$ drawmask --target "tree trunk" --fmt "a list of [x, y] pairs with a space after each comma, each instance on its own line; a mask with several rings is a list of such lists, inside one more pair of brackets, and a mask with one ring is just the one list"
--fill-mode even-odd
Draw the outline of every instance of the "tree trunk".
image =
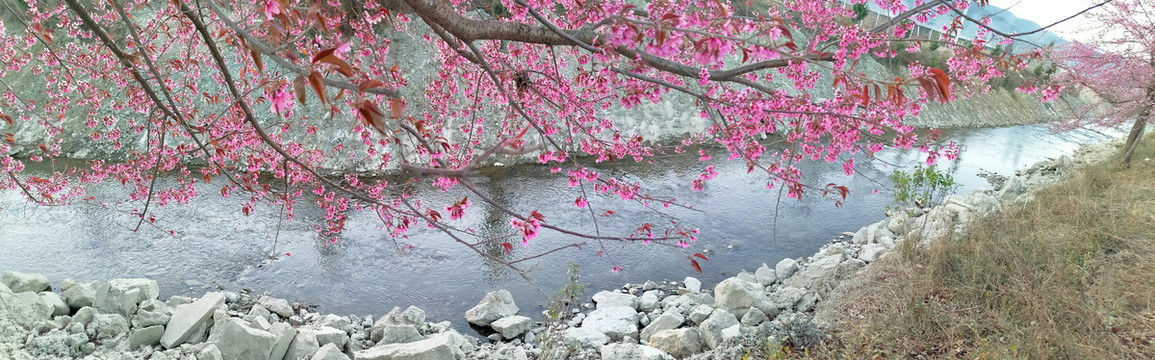
[[1130, 167], [1130, 161], [1141, 140], [1142, 134], [1146, 126], [1147, 119], [1151, 114], [1152, 104], [1155, 103], [1155, 85], [1147, 89], [1146, 99], [1147, 104], [1138, 115], [1125, 143], [1122, 162], [1126, 166]]

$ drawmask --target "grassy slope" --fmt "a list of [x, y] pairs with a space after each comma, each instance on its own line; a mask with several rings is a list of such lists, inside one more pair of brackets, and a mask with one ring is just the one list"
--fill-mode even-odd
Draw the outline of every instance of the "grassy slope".
[[907, 247], [870, 266], [857, 280], [847, 283], [827, 309], [839, 315], [832, 341], [793, 355], [808, 358], [859, 358], [1078, 359], [1155, 358], [1155, 208], [1155, 164], [1147, 166], [1142, 159], [1155, 156], [1155, 146], [1150, 136], [1130, 170], [1119, 166], [1117, 160], [1088, 166], [1061, 184], [1040, 191], [1034, 201], [1010, 207], [973, 223], [966, 237], [955, 243], [937, 243], [923, 248]]

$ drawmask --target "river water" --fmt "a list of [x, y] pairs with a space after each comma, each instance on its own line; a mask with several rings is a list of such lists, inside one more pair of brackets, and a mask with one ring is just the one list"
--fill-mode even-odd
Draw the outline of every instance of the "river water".
[[[765, 176], [746, 175], [745, 164], [715, 160], [718, 175], [702, 193], [690, 190], [690, 183], [703, 168], [696, 153], [662, 159], [659, 166], [614, 165], [600, 168], [601, 173], [614, 174], [629, 170], [648, 192], [690, 203], [695, 210], [663, 209], [687, 226], [701, 229], [698, 241], [689, 249], [651, 244], [589, 243], [580, 250], [569, 249], [527, 262], [533, 283], [436, 232], [418, 228], [396, 244], [383, 234], [374, 213], [353, 213], [339, 243], [322, 245], [313, 229], [317, 218], [302, 201], [294, 220], [279, 222], [278, 208], [258, 207], [252, 216], [240, 216], [240, 199], [217, 197], [212, 184], [190, 205], [155, 208], [157, 226], [131, 231], [137, 221], [128, 214], [132, 205], [106, 206], [82, 203], [66, 207], [43, 207], [25, 203], [17, 191], [0, 192], [0, 269], [44, 274], [55, 284], [68, 277], [81, 281], [105, 280], [121, 277], [144, 277], [158, 280], [163, 298], [172, 295], [198, 296], [217, 287], [235, 291], [245, 288], [308, 304], [319, 304], [321, 313], [382, 315], [395, 306], [415, 305], [424, 309], [432, 321], [451, 320], [458, 329], [466, 328], [463, 313], [492, 289], [510, 289], [523, 313], [539, 319], [548, 295], [566, 283], [568, 263], [580, 263], [582, 280], [592, 293], [630, 283], [696, 276], [707, 288], [742, 269], [752, 271], [765, 262], [772, 266], [782, 259], [807, 256], [842, 233], [883, 219], [885, 206], [891, 203], [888, 175], [896, 165], [914, 165], [922, 158], [917, 152], [887, 150], [872, 161], [859, 160], [858, 176], [844, 176], [840, 164], [810, 164], [803, 168], [811, 184], [839, 183], [852, 189], [841, 208], [818, 196], [778, 201], [778, 191], [765, 189]], [[1124, 135], [1119, 130], [1079, 130], [1054, 134], [1044, 125], [948, 130], [945, 135], [964, 149], [956, 162], [948, 163], [963, 194], [990, 186], [976, 174], [983, 170], [1007, 175], [1038, 161], [1071, 153], [1080, 146]], [[482, 190], [517, 211], [541, 210], [550, 224], [592, 233], [589, 213], [569, 205], [580, 193], [543, 166], [528, 165], [486, 169], [476, 181]], [[614, 205], [615, 217], [599, 218], [598, 227], [603, 234], [623, 234], [642, 221], [661, 222], [651, 209], [594, 198], [591, 203], [599, 213]], [[475, 208], [457, 224], [489, 236], [508, 232], [508, 217], [473, 200]], [[527, 248], [515, 246], [514, 255], [530, 254], [575, 241], [547, 230]], [[118, 184], [90, 190], [90, 194], [106, 200], [125, 196]], [[422, 196], [444, 205], [464, 195], [431, 191]], [[701, 262], [703, 273], [695, 273], [685, 255], [704, 251], [710, 260]], [[274, 241], [279, 259], [268, 260]], [[501, 248], [495, 245], [485, 250], [501, 256]], [[598, 249], [604, 249], [613, 257], [597, 256]], [[622, 272], [610, 272], [615, 263], [624, 267]]]

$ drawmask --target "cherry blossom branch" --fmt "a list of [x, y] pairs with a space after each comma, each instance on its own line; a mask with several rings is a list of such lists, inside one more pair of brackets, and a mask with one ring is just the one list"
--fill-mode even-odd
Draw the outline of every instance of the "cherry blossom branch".
[[[207, 1], [205, 2], [217, 17], [228, 27], [243, 38], [248, 46], [252, 47], [262, 54], [270, 57], [279, 65], [292, 72], [304, 76], [308, 76], [309, 71], [294, 64], [282, 58], [271, 48], [242, 28], [235, 22], [230, 19], [223, 10], [218, 7], [213, 1]], [[345, 81], [331, 79], [327, 77], [321, 77], [324, 85], [351, 91], [360, 91], [383, 95], [392, 98], [401, 98], [400, 94], [397, 90], [380, 87], [375, 87], [363, 90], [359, 88], [359, 85]]]

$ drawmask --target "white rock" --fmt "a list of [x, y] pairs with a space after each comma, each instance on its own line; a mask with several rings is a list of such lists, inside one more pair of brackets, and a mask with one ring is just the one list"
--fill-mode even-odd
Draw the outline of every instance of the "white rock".
[[691, 328], [682, 328], [680, 329], [666, 330], [658, 331], [649, 338], [650, 346], [662, 350], [676, 358], [682, 359], [701, 352], [702, 348], [701, 338], [697, 329]]
[[876, 261], [883, 254], [887, 251], [887, 246], [880, 243], [881, 244], [869, 244], [862, 247], [859, 252], [857, 258], [868, 263]]
[[637, 320], [638, 314], [633, 308], [622, 306], [597, 309], [590, 313], [584, 321], [581, 327], [598, 331], [604, 333], [612, 340], [619, 341], [626, 336], [637, 337], [638, 333]]
[[743, 326], [756, 326], [764, 322], [769, 320], [768, 315], [756, 308], [750, 308], [746, 314], [742, 317], [740, 321]]
[[791, 258], [787, 258], [782, 260], [776, 264], [775, 269], [776, 275], [778, 279], [785, 279], [790, 277], [797, 269], [797, 261]]
[[311, 333], [314, 338], [316, 338], [318, 345], [321, 346], [331, 343], [343, 348], [348, 343], [348, 335], [342, 330], [326, 326], [305, 326], [297, 328], [298, 333]]
[[651, 290], [646, 292], [638, 299], [638, 310], [645, 312], [651, 312], [655, 310], [659, 302], [658, 294], [658, 290]]
[[313, 355], [311, 359], [314, 360], [348, 360], [350, 359], [346, 354], [342, 353], [340, 349], [334, 344], [327, 344], [317, 350]]
[[771, 269], [767, 264], [763, 263], [755, 272], [755, 276], [759, 284], [763, 286], [768, 286], [777, 282], [778, 278], [774, 269]]
[[371, 333], [371, 340], [381, 345], [418, 341], [424, 339], [416, 328], [412, 325], [394, 325], [391, 324], [383, 326], [377, 330]]
[[684, 317], [676, 312], [665, 312], [655, 318], [640, 333], [640, 340], [648, 341], [653, 334], [659, 331], [673, 329], [677, 328], [685, 322], [685, 317]]
[[138, 304], [149, 299], [156, 299], [160, 291], [155, 280], [145, 279], [114, 279], [101, 285], [96, 291], [92, 306], [103, 313], [117, 313], [127, 318], [132, 316], [137, 310]]
[[692, 293], [696, 293], [701, 291], [701, 281], [693, 277], [686, 277], [683, 281], [686, 289]]
[[225, 316], [214, 323], [209, 336], [209, 342], [216, 345], [225, 359], [246, 360], [267, 360], [278, 340], [276, 336], [267, 331], [251, 328], [242, 320]]
[[616, 343], [602, 346], [600, 352], [603, 359], [628, 360], [673, 360], [673, 357], [661, 350], [644, 345]]
[[320, 347], [320, 346], [313, 332], [304, 333], [298, 332], [291, 341], [284, 357], [285, 360], [298, 360], [305, 359], [315, 353]]
[[158, 344], [164, 333], [164, 326], [160, 325], [155, 325], [135, 330], [130, 335], [128, 339], [128, 350], [137, 350], [143, 345], [152, 346]]
[[724, 339], [722, 331], [730, 327], [739, 325], [738, 319], [731, 313], [720, 309], [716, 309], [709, 318], [704, 321], [699, 328], [700, 335], [704, 343], [711, 349], [716, 348]]
[[711, 315], [714, 310], [714, 308], [710, 306], [702, 304], [695, 307], [693, 309], [687, 317], [695, 324], [700, 324], [704, 321]]
[[257, 303], [269, 311], [283, 318], [287, 318], [294, 315], [294, 311], [287, 301], [283, 299], [274, 298], [266, 296], [262, 296], [257, 301]]
[[772, 304], [779, 310], [784, 310], [792, 308], [796, 304], [797, 304], [806, 292], [804, 289], [793, 287], [783, 287], [772, 293], [769, 297]]
[[533, 323], [532, 319], [528, 317], [515, 315], [502, 318], [491, 323], [492, 328], [498, 331], [506, 339], [513, 339], [529, 330]]
[[212, 292], [191, 303], [178, 306], [174, 309], [172, 318], [166, 327], [166, 331], [160, 342], [165, 348], [170, 349], [182, 344], [199, 329], [206, 324], [217, 308], [224, 304], [224, 294], [220, 292]]
[[610, 307], [626, 306], [637, 309], [638, 305], [638, 299], [634, 295], [605, 291], [600, 291], [591, 298], [595, 302], [598, 309]]
[[13, 293], [29, 292], [36, 293], [50, 289], [50, 285], [47, 278], [43, 275], [39, 274], [27, 274], [9, 270], [0, 274], [0, 284], [4, 285]]
[[271, 325], [269, 329], [269, 332], [276, 337], [273, 347], [270, 352], [269, 359], [278, 359], [276, 360], [284, 359], [290, 345], [297, 334], [297, 330], [288, 324], [283, 322], [278, 322]]
[[[353, 330], [352, 322], [346, 317], [330, 314], [326, 314], [316, 321], [316, 324], [322, 326], [326, 326], [338, 329], [347, 332], [352, 332]], [[421, 315], [421, 320], [419, 323], [424, 323], [424, 313], [422, 310]]]
[[468, 310], [465, 315], [466, 320], [471, 323], [480, 326], [489, 326], [493, 321], [503, 317], [515, 315], [520, 310], [514, 302], [513, 298], [509, 291], [503, 289], [487, 293], [478, 305]]
[[807, 288], [815, 288], [818, 284], [823, 282], [835, 274], [838, 266], [846, 257], [841, 254], [834, 256], [829, 256], [823, 257], [812, 262], [802, 271], [796, 274], [784, 283], [788, 286]]
[[562, 332], [562, 336], [566, 343], [577, 343], [584, 348], [591, 349], [595, 349], [599, 348], [610, 340], [608, 336], [600, 331], [584, 327], [572, 327]]
[[744, 314], [748, 308], [754, 307], [765, 312], [771, 311], [773, 307], [766, 295], [763, 287], [758, 284], [745, 281], [735, 278], [729, 278], [716, 285], [714, 292], [716, 296], [715, 307], [723, 310], [730, 311], [736, 315]]
[[196, 354], [197, 360], [224, 360], [223, 356], [220, 351], [215, 345], [210, 343], [203, 349]]
[[138, 309], [131, 319], [131, 324], [135, 327], [146, 327], [156, 325], [167, 325], [171, 320], [174, 309], [163, 302], [155, 299], [149, 299], [144, 301], [140, 304]]
[[51, 316], [58, 316], [71, 314], [70, 308], [60, 295], [50, 291], [47, 291], [39, 293], [40, 298], [46, 305], [53, 309]]
[[466, 353], [473, 350], [474, 346], [470, 340], [461, 335], [454, 332], [446, 332], [433, 335], [424, 340], [401, 344], [390, 344], [354, 352], [354, 360], [440, 360], [463, 359]]
[[128, 321], [122, 316], [118, 314], [95, 314], [91, 322], [86, 327], [87, 334], [94, 339], [110, 339], [128, 333], [129, 329]]

